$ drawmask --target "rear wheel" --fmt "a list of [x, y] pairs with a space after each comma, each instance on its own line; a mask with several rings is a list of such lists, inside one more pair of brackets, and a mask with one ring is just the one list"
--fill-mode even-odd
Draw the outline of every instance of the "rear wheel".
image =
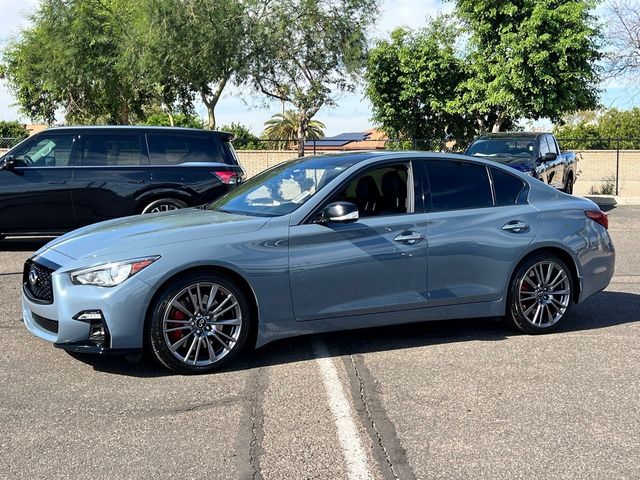
[[520, 266], [513, 279], [510, 289], [508, 318], [517, 329], [523, 332], [531, 334], [547, 333], [556, 329], [566, 317], [572, 306], [573, 290], [573, 279], [570, 271], [564, 262], [555, 256], [543, 254], [530, 258]]
[[151, 202], [144, 207], [142, 211], [143, 214], [152, 213], [156, 213], [169, 211], [181, 209], [187, 207], [186, 203], [180, 200], [172, 198], [162, 198]]
[[179, 373], [207, 373], [215, 371], [238, 356], [246, 342], [251, 324], [249, 303], [242, 291], [231, 281], [223, 276], [207, 273], [197, 273], [181, 277], [161, 293], [153, 308], [147, 331], [147, 340], [157, 359], [168, 368]]
[[570, 174], [567, 179], [565, 185], [564, 192], [568, 194], [573, 194], [573, 187], [574, 183], [573, 176]]

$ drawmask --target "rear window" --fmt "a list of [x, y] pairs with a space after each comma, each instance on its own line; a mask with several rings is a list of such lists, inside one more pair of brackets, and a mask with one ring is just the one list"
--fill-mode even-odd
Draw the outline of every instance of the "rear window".
[[216, 138], [208, 136], [171, 135], [164, 134], [147, 134], [147, 140], [151, 165], [173, 165], [192, 162], [200, 163], [207, 162], [230, 163], [227, 158], [222, 149], [221, 141]]
[[492, 178], [494, 186], [496, 201], [496, 206], [503, 206], [523, 203], [521, 194], [525, 188], [526, 184], [524, 181], [514, 176], [500, 170], [491, 167]]
[[475, 163], [454, 161], [429, 160], [427, 164], [427, 168], [432, 202], [432, 210], [437, 211], [480, 208], [493, 206], [492, 194], [486, 167]]

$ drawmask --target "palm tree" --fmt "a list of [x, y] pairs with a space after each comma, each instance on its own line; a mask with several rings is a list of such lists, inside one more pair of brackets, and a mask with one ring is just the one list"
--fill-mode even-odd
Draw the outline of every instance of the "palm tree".
[[[298, 135], [300, 128], [300, 116], [294, 111], [289, 110], [274, 115], [264, 123], [265, 127], [263, 134], [263, 138], [274, 141], [269, 143], [276, 149], [287, 149], [292, 148], [298, 141]], [[305, 140], [316, 140], [324, 137], [324, 131], [325, 126], [322, 122], [315, 120], [308, 121]]]

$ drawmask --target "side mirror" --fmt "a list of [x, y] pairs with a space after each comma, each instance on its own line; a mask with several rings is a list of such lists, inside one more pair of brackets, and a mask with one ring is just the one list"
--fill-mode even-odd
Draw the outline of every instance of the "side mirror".
[[359, 217], [358, 207], [352, 203], [343, 201], [339, 202], [335, 202], [330, 204], [325, 207], [322, 213], [321, 221], [326, 222], [349, 223], [357, 221]]
[[10, 155], [6, 157], [0, 167], [0, 169], [9, 171], [14, 169], [16, 166], [16, 164], [13, 156]]
[[545, 161], [552, 161], [556, 160], [558, 155], [554, 152], [548, 152], [543, 156], [542, 160]]

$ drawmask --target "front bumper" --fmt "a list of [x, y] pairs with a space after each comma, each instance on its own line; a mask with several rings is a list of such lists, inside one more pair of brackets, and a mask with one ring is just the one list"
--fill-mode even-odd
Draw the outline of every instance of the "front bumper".
[[[44, 255], [48, 261], [62, 266], [51, 274], [53, 297], [53, 302], [48, 304], [39, 302], [28, 294], [24, 286], [22, 293], [22, 310], [25, 326], [34, 335], [63, 349], [76, 352], [104, 354], [117, 353], [132, 353], [140, 351], [143, 346], [143, 334], [146, 311], [152, 294], [151, 287], [134, 276], [116, 287], [109, 288], [72, 284], [64, 264], [69, 262], [69, 258], [50, 249]], [[104, 341], [95, 341], [90, 338], [92, 322], [74, 319], [80, 312], [100, 310], [106, 332]]]

